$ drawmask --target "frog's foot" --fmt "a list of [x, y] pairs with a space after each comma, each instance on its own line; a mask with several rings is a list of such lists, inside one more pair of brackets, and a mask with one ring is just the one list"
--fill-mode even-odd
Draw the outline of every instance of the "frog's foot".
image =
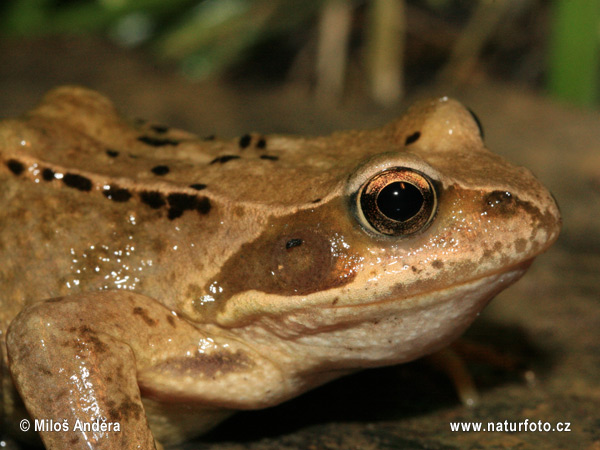
[[[68, 297], [34, 304], [24, 309], [11, 325], [7, 335], [7, 344], [10, 370], [15, 384], [32, 418], [35, 425], [48, 449], [158, 449], [148, 425], [136, 379], [136, 363], [132, 348], [120, 338], [119, 331], [124, 324], [123, 320], [99, 324], [89, 301]], [[107, 333], [112, 325], [115, 333]]]
[[427, 357], [429, 363], [446, 374], [451, 380], [459, 398], [464, 405], [470, 407], [476, 406], [479, 402], [479, 393], [472, 377], [465, 363], [465, 360], [475, 360], [502, 370], [513, 372], [518, 370], [522, 362], [515, 357], [499, 352], [488, 346], [472, 342], [465, 339], [459, 339], [449, 346]]
[[[239, 340], [212, 325], [192, 323], [151, 298], [127, 291], [104, 291], [50, 300], [29, 305], [13, 320], [7, 334], [9, 366], [14, 382], [31, 417], [44, 425], [41, 434], [46, 447], [56, 449], [159, 449], [156, 439], [167, 444], [180, 442], [208, 430], [230, 415], [232, 410], [269, 406], [285, 399], [288, 391], [273, 388], [282, 377], [280, 368]], [[66, 431], [54, 431], [65, 422]], [[86, 430], [82, 426], [92, 426], [92, 431]]]
[[456, 390], [457, 394], [463, 405], [470, 407], [476, 406], [479, 402], [479, 395], [473, 379], [466, 366], [462, 358], [451, 348], [447, 347], [431, 355], [427, 359], [432, 365], [446, 374], [451, 380]]

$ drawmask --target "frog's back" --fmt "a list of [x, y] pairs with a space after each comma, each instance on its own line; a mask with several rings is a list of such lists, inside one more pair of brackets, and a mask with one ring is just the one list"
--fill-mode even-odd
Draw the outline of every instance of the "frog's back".
[[[174, 297], [173, 283], [165, 283], [165, 278], [176, 278], [178, 269], [170, 260], [191, 258], [189, 249], [181, 244], [198, 238], [197, 258], [213, 246], [214, 227], [220, 221], [218, 208], [206, 192], [206, 184], [199, 182], [176, 182], [168, 174], [187, 164], [187, 173], [197, 172], [198, 162], [186, 160], [177, 154], [179, 143], [198, 142], [193, 135], [159, 126], [127, 121], [119, 116], [110, 102], [97, 93], [76, 87], [66, 87], [53, 90], [38, 107], [20, 119], [3, 121], [0, 125], [0, 201], [3, 217], [0, 223], [0, 277], [3, 330], [25, 303], [72, 294], [85, 290], [123, 289], [140, 291], [156, 297]], [[211, 157], [198, 150], [193, 157], [203, 160]]]
[[[76, 87], [65, 87], [52, 90], [36, 108], [21, 118], [0, 122], [0, 201], [3, 213], [0, 232], [0, 284], [3, 288], [2, 309], [6, 325], [25, 303], [91, 290], [120, 289], [135, 290], [157, 299], [177, 311], [189, 309], [190, 301], [207, 283], [215, 269], [244, 242], [255, 238], [269, 215], [280, 215], [326, 202], [369, 149], [357, 144], [358, 132], [340, 134], [334, 139], [246, 135], [234, 140], [200, 139], [189, 133], [142, 121], [129, 121], [120, 116], [111, 102], [96, 92]], [[374, 154], [382, 150], [371, 134], [368, 142]]]

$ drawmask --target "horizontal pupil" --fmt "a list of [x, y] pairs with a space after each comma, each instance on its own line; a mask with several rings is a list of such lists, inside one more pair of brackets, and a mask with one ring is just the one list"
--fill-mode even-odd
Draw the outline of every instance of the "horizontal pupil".
[[378, 208], [383, 215], [392, 220], [400, 222], [404, 222], [414, 217], [421, 209], [424, 202], [424, 198], [420, 190], [412, 184], [405, 182], [393, 182], [384, 187], [378, 194], [376, 202]]

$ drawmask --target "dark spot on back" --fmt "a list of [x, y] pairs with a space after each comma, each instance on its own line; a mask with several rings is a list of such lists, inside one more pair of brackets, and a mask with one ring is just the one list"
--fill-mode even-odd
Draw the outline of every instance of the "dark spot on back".
[[421, 134], [419, 131], [417, 131], [407, 137], [405, 141], [405, 145], [409, 145], [415, 142], [420, 138]]
[[48, 181], [52, 181], [55, 177], [55, 173], [52, 169], [46, 168], [42, 171], [42, 176], [43, 180]]
[[210, 200], [206, 197], [202, 197], [202, 198], [198, 200], [198, 203], [196, 209], [199, 213], [203, 214], [207, 214], [210, 210], [211, 209], [211, 205]]
[[169, 127], [168, 126], [155, 124], [156, 125], [151, 125], [151, 129], [160, 134], [163, 134], [169, 131]]
[[6, 164], [9, 169], [12, 173], [16, 175], [20, 175], [25, 169], [24, 165], [20, 162], [14, 159], [13, 159], [6, 161]]
[[203, 138], [204, 141], [212, 141], [216, 139], [216, 137], [213, 133], [212, 135], [209, 135]]
[[71, 174], [67, 173], [69, 174], [65, 174], [62, 180], [64, 184], [70, 187], [77, 189], [81, 191], [90, 191], [92, 187], [91, 181], [87, 178], [83, 176], [76, 174]]
[[115, 150], [108, 149], [107, 151], [106, 149], [106, 153], [109, 157], [113, 158], [116, 158], [119, 154], [119, 152]]
[[434, 268], [439, 269], [443, 268], [444, 264], [442, 261], [438, 260], [434, 260], [432, 263], [432, 265]]
[[266, 139], [264, 138], [260, 138], [256, 143], [256, 148], [263, 149], [265, 149], [267, 144]]
[[321, 200], [321, 198], [318, 198], [312, 201], [313, 205], [315, 203], [319, 203]]
[[333, 301], [332, 302], [332, 306], [335, 306], [339, 301], [339, 297], [335, 297]]
[[148, 313], [144, 308], [140, 307], [134, 307], [133, 310], [133, 314], [140, 317], [147, 325], [151, 326], [155, 326], [158, 322], [156, 320], [149, 317]]
[[166, 203], [161, 193], [154, 191], [144, 191], [140, 193], [140, 198], [142, 202], [148, 205], [153, 209], [157, 209], [165, 205]]
[[304, 240], [295, 238], [287, 241], [285, 246], [287, 250], [288, 249], [302, 245], [303, 241]]
[[138, 137], [138, 141], [142, 142], [148, 145], [156, 147], [167, 146], [176, 146], [180, 142], [172, 139], [164, 138], [157, 138], [149, 136], [142, 136]]
[[169, 194], [167, 198], [170, 206], [168, 213], [168, 218], [172, 220], [173, 219], [181, 216], [184, 211], [194, 209], [196, 202], [196, 197], [188, 194], [172, 193], [174, 194]]
[[168, 166], [164, 165], [159, 165], [152, 168], [151, 171], [153, 173], [156, 175], [161, 176], [165, 175], [170, 172], [168, 171], [170, 170]]
[[115, 187], [111, 187], [110, 189], [103, 191], [103, 195], [109, 199], [118, 202], [127, 202], [131, 198], [132, 194], [127, 189]]
[[276, 161], [280, 158], [279, 157], [271, 155], [262, 155], [261, 154], [260, 159], [267, 160]]
[[248, 134], [244, 134], [246, 135], [241, 136], [239, 140], [239, 147], [243, 149], [248, 147], [250, 145], [251, 141], [251, 136]]
[[182, 216], [184, 211], [184, 210], [181, 209], [171, 208], [168, 211], [168, 218], [169, 220], [173, 220], [177, 218]]
[[206, 188], [207, 186], [206, 184], [198, 183], [197, 184], [193, 184], [189, 186], [191, 188], [197, 190], [202, 190]]
[[172, 220], [181, 216], [185, 211], [192, 210], [196, 210], [202, 214], [206, 214], [210, 209], [210, 203], [207, 197], [199, 198], [193, 195], [181, 193], [173, 193], [168, 195], [167, 199], [169, 204], [168, 218]]
[[195, 205], [196, 205], [197, 199], [195, 196], [186, 194], [178, 193], [173, 193], [168, 195], [167, 199], [171, 207], [179, 209], [186, 210], [194, 209]]
[[234, 155], [223, 155], [218, 157], [217, 157], [210, 162], [211, 165], [217, 163], [225, 163], [231, 160], [238, 159], [240, 158], [240, 156]]

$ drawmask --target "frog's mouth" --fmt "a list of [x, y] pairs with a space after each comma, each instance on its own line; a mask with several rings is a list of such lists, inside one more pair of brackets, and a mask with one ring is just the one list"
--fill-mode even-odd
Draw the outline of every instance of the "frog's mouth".
[[[280, 296], [248, 291], [231, 299], [217, 317], [219, 325], [229, 328], [241, 327], [254, 323], [266, 328], [284, 338], [292, 338], [303, 335], [317, 334], [329, 329], [339, 329], [370, 321], [376, 323], [384, 317], [395, 316], [399, 317], [408, 312], [433, 308], [437, 305], [450, 302], [456, 305], [456, 311], [461, 311], [468, 305], [473, 305], [472, 309], [477, 313], [498, 293], [518, 280], [527, 270], [533, 261], [534, 256], [503, 269], [485, 273], [477, 277], [447, 285], [441, 288], [424, 283], [421, 290], [418, 285], [405, 286], [399, 285], [389, 290], [379, 292], [369, 291], [365, 301], [365, 291], [350, 293], [342, 300], [337, 289], [332, 290], [327, 297], [303, 296], [292, 296], [288, 304], [282, 304]], [[261, 299], [260, 304], [255, 301], [257, 297]]]
[[422, 293], [408, 300], [390, 297], [361, 305], [343, 306], [331, 306], [314, 311], [304, 310], [289, 314], [272, 321], [266, 326], [280, 337], [318, 350], [322, 357], [341, 360], [356, 367], [367, 367], [393, 364], [409, 361], [443, 348], [463, 333], [492, 298], [523, 275], [532, 262], [532, 258], [501, 271], [492, 273], [437, 291]]
[[263, 314], [240, 326], [239, 332], [248, 333], [248, 340], [272, 346], [276, 343], [284, 343], [284, 349], [290, 350], [317, 365], [332, 368], [364, 368], [406, 362], [436, 351], [446, 346], [463, 333], [492, 298], [502, 290], [519, 279], [531, 264], [533, 257], [501, 271], [491, 273], [442, 289], [419, 293], [408, 299], [387, 295], [371, 302], [355, 303], [348, 305], [298, 305], [294, 308], [279, 314]]
[[373, 302], [369, 302], [365, 304], [373, 304], [391, 302], [402, 302], [406, 308], [411, 308], [423, 303], [428, 296], [434, 299], [438, 298], [439, 294], [448, 293], [449, 296], [453, 291], [473, 285], [480, 286], [487, 283], [494, 287], [497, 283], [497, 288], [491, 296], [488, 301], [490, 300], [501, 291], [521, 278], [532, 264], [535, 256], [528, 259], [514, 264], [505, 268], [482, 274], [474, 278], [469, 279], [452, 284], [441, 289], [434, 289], [418, 291], [409, 298], [403, 298], [400, 294], [404, 291], [404, 287], [390, 294], [388, 298]]

